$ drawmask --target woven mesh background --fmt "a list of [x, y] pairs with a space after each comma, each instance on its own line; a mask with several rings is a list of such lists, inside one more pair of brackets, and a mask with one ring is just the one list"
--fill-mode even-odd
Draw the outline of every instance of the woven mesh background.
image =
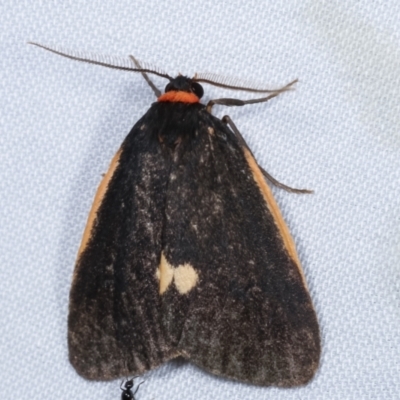
[[[206, 71], [280, 86], [295, 78], [301, 79], [295, 92], [285, 94], [269, 103], [239, 108], [214, 107], [217, 116], [229, 113], [264, 168], [287, 185], [315, 189], [315, 195], [295, 195], [273, 189], [294, 237], [320, 321], [323, 341], [322, 364], [314, 380], [304, 388], [288, 390], [255, 387], [216, 378], [187, 363], [171, 362], [145, 375], [137, 399], [230, 399], [399, 399], [400, 383], [400, 105], [400, 2], [393, 0], [372, 2], [362, 1], [211, 1], [65, 1], [39, 2], [3, 0], [0, 5], [0, 194], [0, 399], [116, 399], [120, 397], [119, 381], [105, 383], [87, 382], [78, 376], [67, 361], [66, 326], [69, 288], [77, 250], [95, 190], [113, 155], [127, 133], [155, 98], [141, 76], [74, 62], [25, 44], [29, 40], [81, 50], [125, 56], [131, 53], [172, 73]], [[231, 95], [250, 99], [251, 94], [234, 93], [205, 85], [205, 100]], [[156, 78], [160, 88], [166, 83]]]

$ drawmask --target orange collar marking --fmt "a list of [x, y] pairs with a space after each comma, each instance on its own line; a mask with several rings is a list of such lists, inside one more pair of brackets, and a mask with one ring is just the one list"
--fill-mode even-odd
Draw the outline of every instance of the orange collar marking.
[[199, 99], [195, 94], [182, 91], [170, 91], [160, 96], [158, 99], [159, 102], [176, 102], [191, 103], [195, 103], [199, 102]]

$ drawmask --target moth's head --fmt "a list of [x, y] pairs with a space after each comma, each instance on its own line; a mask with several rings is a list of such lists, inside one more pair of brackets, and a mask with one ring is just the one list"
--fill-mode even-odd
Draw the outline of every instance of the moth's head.
[[204, 92], [203, 87], [192, 79], [181, 75], [176, 76], [178, 77], [171, 78], [169, 83], [165, 86], [165, 93], [172, 91], [176, 91], [183, 92], [192, 93], [198, 97], [199, 100], [203, 96]]

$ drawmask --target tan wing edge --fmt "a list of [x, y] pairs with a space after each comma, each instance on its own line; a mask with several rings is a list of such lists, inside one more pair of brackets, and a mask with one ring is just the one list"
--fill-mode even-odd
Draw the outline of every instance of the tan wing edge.
[[[121, 148], [115, 155], [112, 160], [110, 164], [109, 168], [107, 172], [103, 178], [97, 190], [87, 221], [86, 225], [77, 257], [78, 262], [81, 255], [85, 249], [90, 239], [92, 232], [93, 225], [97, 216], [97, 212], [103, 200], [105, 194], [108, 188], [109, 183], [119, 163], [121, 152]], [[76, 272], [75, 270], [74, 277], [75, 277]]]
[[286, 249], [298, 268], [305, 286], [307, 286], [303, 270], [297, 254], [295, 243], [283, 218], [271, 191], [265, 180], [263, 175], [255, 159], [247, 148], [243, 147], [244, 154], [253, 174], [254, 179], [259, 187], [269, 210], [272, 215], [280, 233]]

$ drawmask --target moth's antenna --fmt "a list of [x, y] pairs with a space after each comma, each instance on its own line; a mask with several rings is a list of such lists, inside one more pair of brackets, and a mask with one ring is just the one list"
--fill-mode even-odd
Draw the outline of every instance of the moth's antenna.
[[[236, 78], [228, 77], [224, 77], [216, 74], [210, 73], [196, 73], [192, 80], [198, 82], [202, 82], [210, 84], [216, 86], [229, 89], [245, 91], [263, 93], [273, 93], [282, 91], [282, 88], [276, 89], [268, 89], [259, 84], [252, 82], [247, 82]], [[298, 81], [296, 80], [287, 85], [288, 86], [292, 85]]]
[[[151, 88], [156, 96], [157, 98], [161, 96], [162, 93], [161, 92], [154, 84], [145, 72], [142, 72], [142, 75], [145, 80]], [[131, 55], [128, 57], [130, 57], [136, 66], [137, 68], [141, 68], [141, 65], [139, 61]]]
[[125, 58], [121, 57], [111, 56], [70, 50], [59, 47], [52, 47], [33, 42], [27, 42], [30, 44], [62, 56], [75, 60], [120, 70], [154, 74], [170, 80], [173, 78], [159, 68], [143, 62], [140, 62], [140, 68], [138, 68], [130, 57]]

